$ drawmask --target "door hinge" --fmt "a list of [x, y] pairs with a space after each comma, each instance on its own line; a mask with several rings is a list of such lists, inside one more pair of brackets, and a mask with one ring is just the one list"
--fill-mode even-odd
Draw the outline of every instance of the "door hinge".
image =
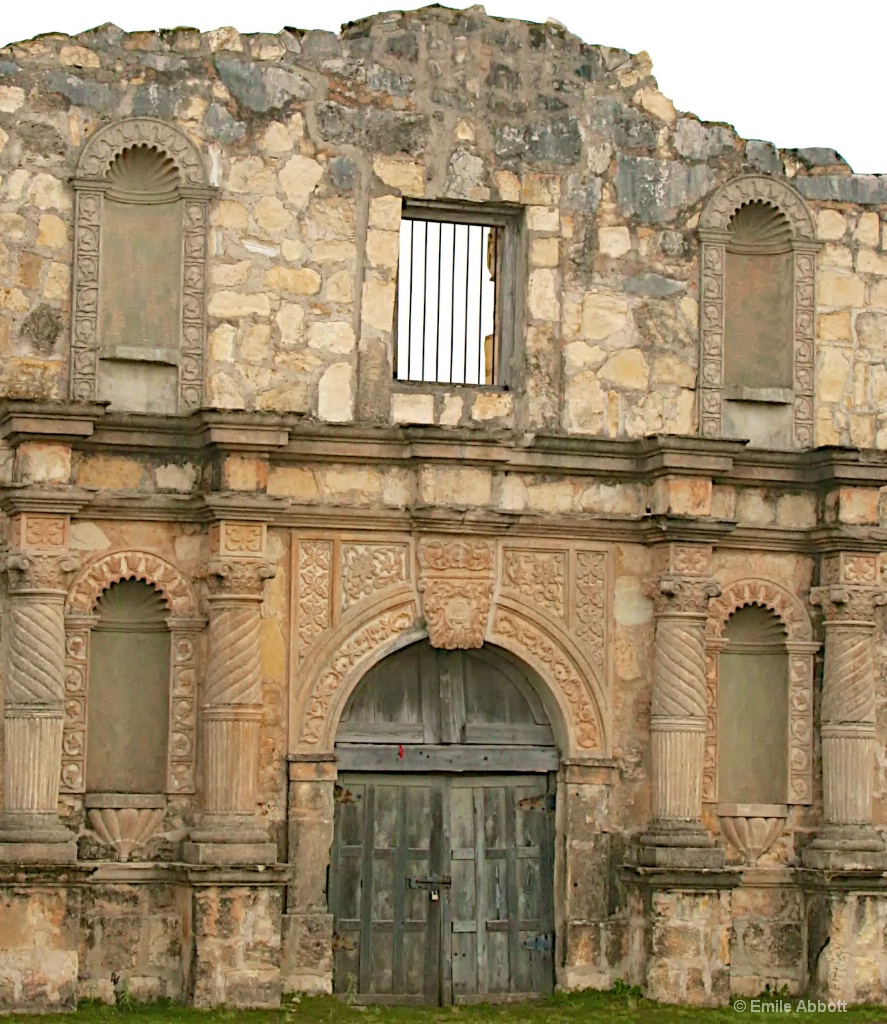
[[522, 940], [521, 946], [535, 952], [551, 952], [553, 944], [553, 936], [550, 934], [545, 934]]
[[444, 875], [440, 876], [433, 875], [431, 876], [406, 876], [406, 883], [407, 887], [412, 889], [421, 888], [438, 889], [451, 887], [452, 881], [451, 876]]
[[554, 811], [555, 807], [555, 794], [541, 794], [537, 796], [527, 797], [519, 800], [517, 805], [520, 810], [535, 810]]

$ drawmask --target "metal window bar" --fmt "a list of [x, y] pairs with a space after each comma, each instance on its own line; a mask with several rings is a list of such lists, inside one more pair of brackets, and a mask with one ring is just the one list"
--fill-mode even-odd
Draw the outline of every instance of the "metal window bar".
[[492, 225], [405, 218], [401, 221], [397, 308], [397, 349], [396, 376], [398, 380], [461, 384], [490, 385], [497, 383], [497, 272], [502, 228]]

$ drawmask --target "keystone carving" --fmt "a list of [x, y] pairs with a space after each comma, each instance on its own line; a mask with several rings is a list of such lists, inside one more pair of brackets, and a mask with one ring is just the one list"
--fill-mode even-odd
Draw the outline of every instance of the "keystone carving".
[[482, 647], [492, 600], [495, 561], [493, 544], [485, 541], [447, 540], [423, 540], [419, 546], [420, 578], [418, 588], [421, 595], [429, 641], [434, 647], [452, 650]]

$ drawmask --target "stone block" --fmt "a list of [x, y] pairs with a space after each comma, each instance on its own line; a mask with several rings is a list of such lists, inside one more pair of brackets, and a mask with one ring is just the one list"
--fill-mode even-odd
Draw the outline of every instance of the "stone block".
[[393, 393], [391, 397], [391, 422], [395, 424], [432, 424], [434, 420], [434, 395], [418, 393]]
[[324, 913], [307, 914], [285, 914], [283, 918], [281, 968], [282, 986], [285, 993], [325, 994], [331, 992], [333, 960], [332, 947], [333, 923], [332, 915]]

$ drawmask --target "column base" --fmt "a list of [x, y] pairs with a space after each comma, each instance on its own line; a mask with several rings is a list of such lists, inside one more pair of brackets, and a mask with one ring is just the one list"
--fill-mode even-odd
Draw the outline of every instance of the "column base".
[[805, 867], [822, 870], [887, 869], [887, 849], [879, 833], [870, 824], [826, 824], [802, 852], [801, 859]]
[[189, 841], [184, 844], [184, 859], [187, 863], [228, 865], [237, 864], [274, 864], [277, 860], [277, 845], [269, 841], [267, 831], [252, 816], [226, 815], [206, 815], [198, 827], [192, 830]]
[[8, 812], [0, 816], [0, 863], [69, 863], [77, 861], [77, 849], [76, 838], [70, 830], [61, 824], [55, 814], [47, 813]]
[[725, 866], [725, 853], [708, 831], [697, 821], [663, 819], [653, 822], [649, 832], [641, 836], [636, 853], [636, 862], [638, 866], [683, 869], [718, 870]]

